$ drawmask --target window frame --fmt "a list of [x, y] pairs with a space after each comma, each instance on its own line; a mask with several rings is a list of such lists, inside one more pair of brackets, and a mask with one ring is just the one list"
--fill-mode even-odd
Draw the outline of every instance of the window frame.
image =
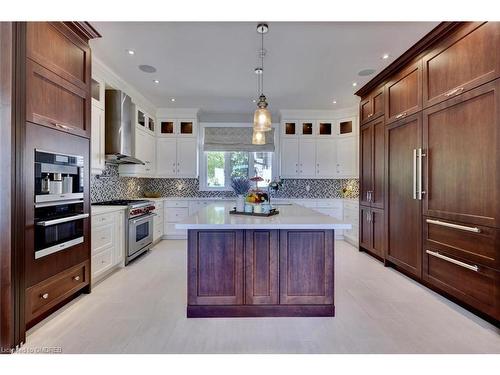
[[[229, 152], [225, 152], [224, 166], [225, 174], [224, 172], [225, 184], [229, 186], [219, 187], [212, 187], [208, 186], [207, 175], [207, 154], [203, 150], [205, 127], [251, 127], [254, 125], [250, 123], [200, 123], [199, 152], [199, 164], [200, 168], [199, 173], [199, 191], [233, 191], [233, 190], [229, 183], [230, 179], [230, 172], [228, 167], [230, 164], [230, 159]], [[278, 139], [279, 128], [278, 124], [272, 124], [274, 131], [274, 138], [275, 150], [272, 154], [272, 160], [271, 164], [272, 172], [272, 180], [278, 175], [278, 161], [279, 149], [278, 151], [279, 143]], [[254, 170], [254, 157], [253, 152], [249, 152], [249, 170]]]

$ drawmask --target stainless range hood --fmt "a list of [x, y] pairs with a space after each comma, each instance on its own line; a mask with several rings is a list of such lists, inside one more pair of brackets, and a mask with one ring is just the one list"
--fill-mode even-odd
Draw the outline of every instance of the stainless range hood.
[[132, 156], [133, 145], [133, 138], [132, 133], [133, 129], [132, 108], [132, 102], [130, 97], [123, 92], [118, 90], [106, 90], [105, 95], [105, 146], [106, 162], [116, 164], [144, 164], [142, 161]]

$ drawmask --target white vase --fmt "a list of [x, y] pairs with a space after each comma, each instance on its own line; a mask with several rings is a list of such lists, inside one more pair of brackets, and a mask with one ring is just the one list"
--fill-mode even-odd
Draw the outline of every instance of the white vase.
[[240, 212], [244, 212], [245, 206], [245, 199], [244, 195], [238, 195], [236, 202], [236, 211]]

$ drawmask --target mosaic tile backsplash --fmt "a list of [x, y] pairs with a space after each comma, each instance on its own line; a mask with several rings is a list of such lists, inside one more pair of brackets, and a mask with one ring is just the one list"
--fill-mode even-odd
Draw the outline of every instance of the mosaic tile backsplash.
[[[91, 176], [91, 201], [96, 202], [117, 199], [130, 199], [143, 197], [144, 192], [158, 192], [165, 197], [201, 197], [205, 198], [220, 197], [235, 197], [234, 191], [199, 191], [199, 179], [136, 178], [124, 177], [119, 177], [117, 166], [108, 164], [102, 176]], [[359, 179], [283, 179], [283, 185], [277, 193], [271, 191], [272, 197], [281, 198], [319, 199], [324, 198], [357, 198], [359, 194]]]

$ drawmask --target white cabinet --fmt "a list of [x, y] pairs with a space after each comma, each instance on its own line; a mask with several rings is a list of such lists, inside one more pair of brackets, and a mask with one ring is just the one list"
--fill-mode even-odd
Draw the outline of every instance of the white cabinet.
[[164, 205], [163, 201], [154, 201], [154, 204], [155, 208], [154, 212], [156, 215], [153, 219], [153, 242], [155, 242], [159, 240], [163, 237], [164, 233]]
[[94, 282], [102, 278], [115, 268], [124, 264], [125, 244], [125, 233], [124, 229], [125, 221], [125, 217], [124, 210], [92, 215], [91, 228], [91, 268], [92, 272], [91, 279]]
[[283, 138], [281, 144], [280, 155], [281, 153], [281, 173], [282, 177], [298, 177], [299, 149], [299, 142], [298, 138]]
[[313, 138], [299, 138], [299, 176], [302, 178], [315, 178], [316, 150], [316, 140]]
[[349, 137], [336, 139], [337, 162], [336, 165], [337, 168], [336, 173], [336, 177], [341, 178], [350, 178], [358, 176], [357, 158], [357, 154], [356, 150], [357, 140], [353, 135]]
[[352, 200], [353, 201], [344, 200], [344, 221], [352, 225], [352, 229], [348, 230], [344, 230], [344, 239], [351, 244], [357, 247], [358, 246], [359, 230], [359, 202]]
[[95, 103], [93, 98], [91, 109], [91, 174], [100, 174], [104, 171], [105, 167], [105, 117], [104, 119], [105, 114], [104, 109], [99, 107], [98, 103]]
[[315, 178], [316, 148], [316, 140], [313, 138], [291, 138], [283, 138], [281, 145], [281, 175], [285, 178]]
[[316, 177], [321, 178], [335, 178], [337, 167], [337, 151], [335, 147], [333, 147], [335, 140], [329, 139], [322, 138], [324, 139], [316, 139]]
[[196, 138], [177, 138], [177, 176], [186, 178], [190, 177], [194, 178], [198, 177], [198, 144]]
[[157, 176], [162, 177], [176, 177], [177, 173], [177, 140], [174, 138], [158, 138], [156, 141], [156, 145], [157, 157], [156, 161], [157, 167]]
[[283, 120], [281, 124], [280, 163], [280, 175], [285, 178], [327, 178], [331, 179], [342, 178], [358, 178], [357, 156], [358, 152], [358, 145], [356, 133], [357, 117], [352, 117], [335, 120]]
[[134, 141], [134, 157], [142, 161], [145, 165], [133, 164], [123, 164], [119, 165], [119, 171], [120, 175], [132, 177], [154, 177], [156, 173], [156, 141], [154, 135], [136, 127]]
[[189, 216], [189, 201], [185, 200], [177, 201], [166, 200], [164, 203], [164, 234], [167, 239], [187, 239], [187, 230], [183, 229], [176, 229], [175, 224], [183, 220]]
[[157, 138], [156, 142], [157, 148], [156, 161], [157, 171], [156, 176], [161, 177], [198, 178], [198, 146], [196, 138]]

